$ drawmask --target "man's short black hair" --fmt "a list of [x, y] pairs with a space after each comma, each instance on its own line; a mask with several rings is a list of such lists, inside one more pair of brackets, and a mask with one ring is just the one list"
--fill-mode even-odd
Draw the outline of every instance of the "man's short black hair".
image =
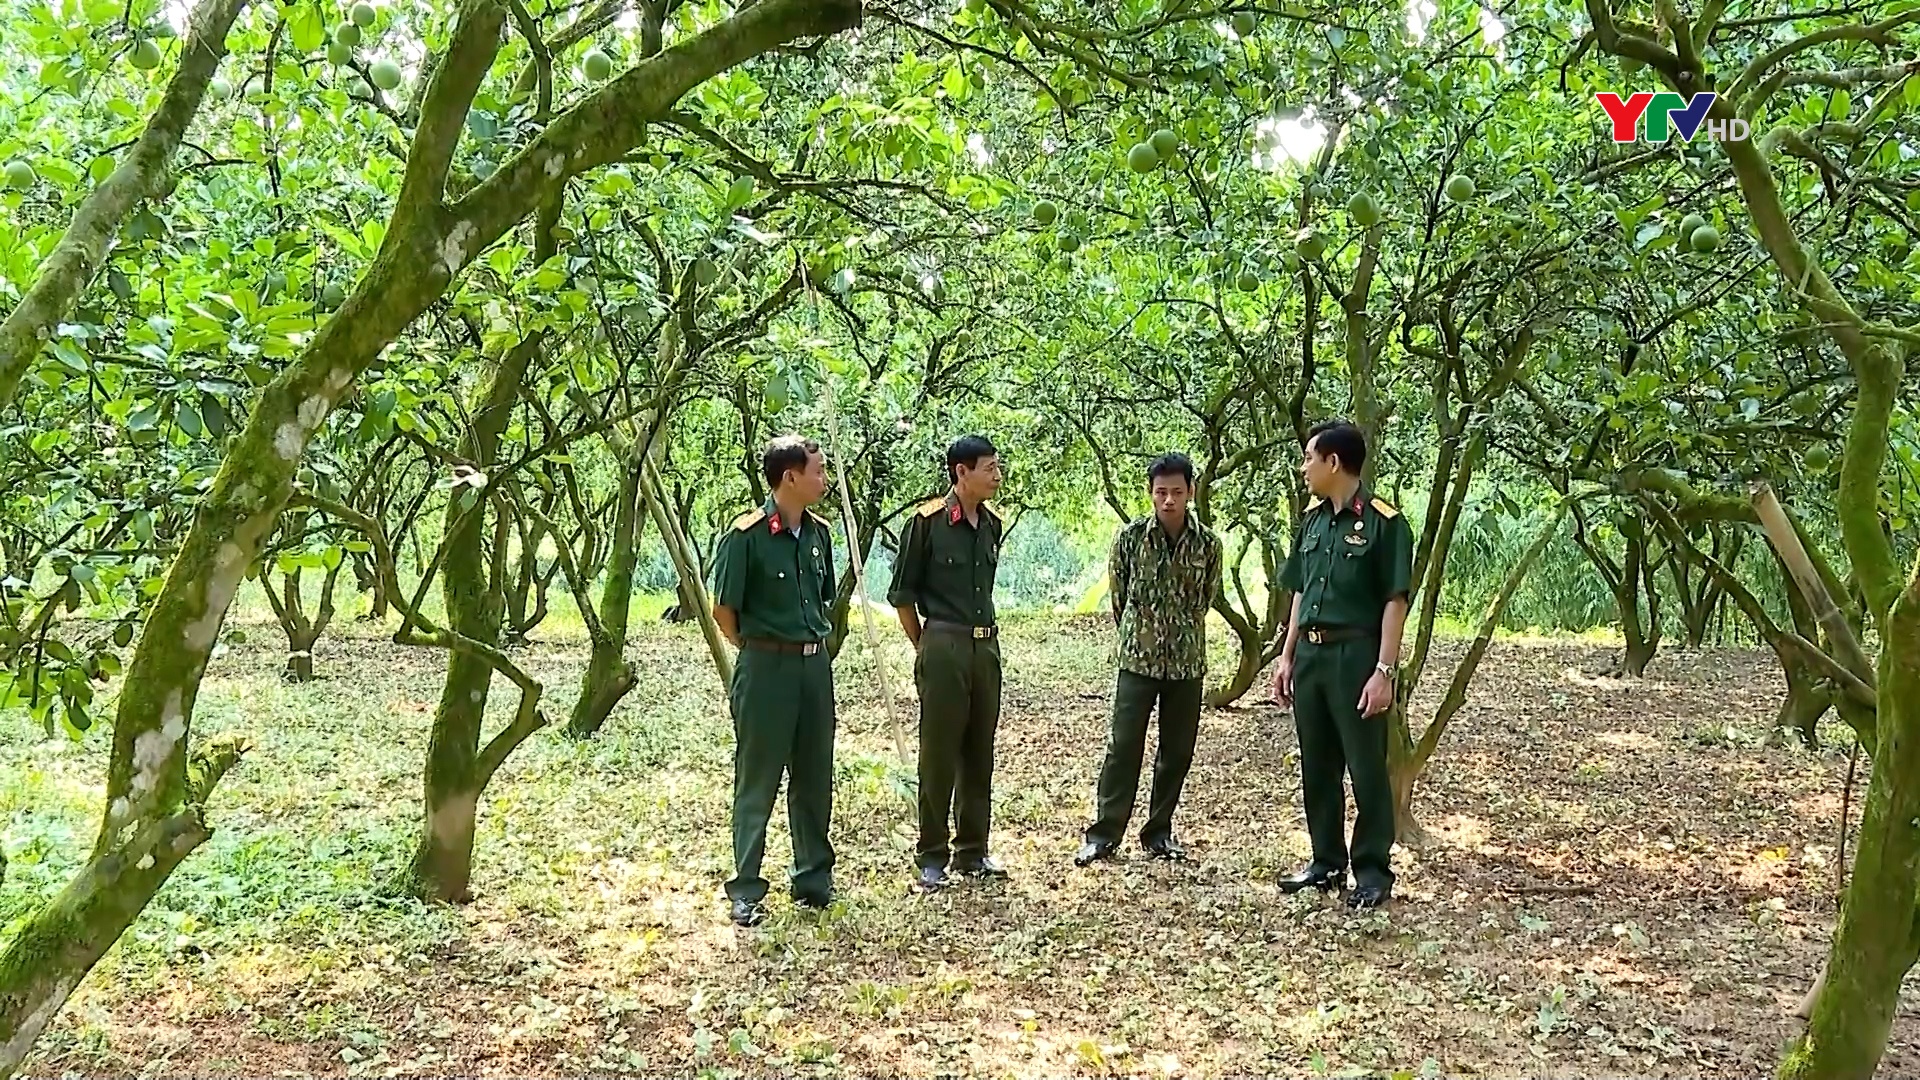
[[1192, 461], [1187, 455], [1177, 452], [1168, 452], [1154, 459], [1147, 467], [1147, 476], [1150, 487], [1155, 480], [1164, 477], [1181, 476], [1190, 488], [1194, 479], [1194, 469]]
[[795, 435], [776, 437], [767, 444], [762, 457], [763, 474], [769, 486], [775, 489], [779, 488], [787, 470], [805, 470], [812, 455], [821, 452], [821, 447], [816, 441]]
[[957, 470], [962, 464], [974, 469], [982, 458], [997, 456], [997, 449], [985, 436], [974, 434], [961, 437], [952, 444], [947, 451], [946, 462], [947, 471], [950, 482], [957, 482]]
[[1345, 421], [1326, 421], [1314, 426], [1308, 433], [1308, 443], [1313, 444], [1317, 438], [1317, 449], [1320, 457], [1337, 457], [1343, 471], [1356, 476], [1363, 475], [1368, 450], [1365, 435], [1357, 426]]

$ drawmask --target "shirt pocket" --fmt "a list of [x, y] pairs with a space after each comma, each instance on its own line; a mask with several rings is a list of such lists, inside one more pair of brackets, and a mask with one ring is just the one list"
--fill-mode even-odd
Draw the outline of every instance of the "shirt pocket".
[[796, 579], [799, 564], [792, 556], [791, 550], [782, 549], [775, 551], [757, 551], [752, 559], [752, 572], [749, 578], [763, 598], [780, 597], [798, 586]]
[[1371, 561], [1369, 557], [1375, 546], [1373, 534], [1354, 531], [1343, 534], [1336, 545], [1336, 550], [1333, 554], [1333, 575], [1337, 582], [1343, 585], [1358, 585], [1369, 579]]

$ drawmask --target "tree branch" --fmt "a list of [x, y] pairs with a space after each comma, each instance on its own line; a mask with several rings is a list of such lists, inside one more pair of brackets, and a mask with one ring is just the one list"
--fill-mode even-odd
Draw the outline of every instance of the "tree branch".
[[64, 235], [23, 297], [0, 326], [0, 410], [12, 401], [22, 377], [56, 326], [77, 303], [105, 259], [109, 245], [139, 200], [156, 192], [204, 98], [206, 88], [226, 53], [226, 38], [234, 22], [252, 0], [202, 0], [191, 15], [180, 63], [140, 138], [110, 174], [77, 209]]
[[451, 43], [433, 73], [425, 94], [400, 191], [388, 227], [382, 254], [395, 245], [416, 221], [430, 220], [441, 205], [451, 161], [466, 123], [468, 110], [500, 47], [507, 13], [500, 0], [464, 0]]

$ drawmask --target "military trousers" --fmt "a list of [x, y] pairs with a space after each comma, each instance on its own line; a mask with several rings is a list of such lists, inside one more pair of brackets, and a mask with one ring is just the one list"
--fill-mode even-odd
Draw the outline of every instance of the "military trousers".
[[836, 713], [831, 660], [823, 644], [812, 656], [770, 651], [747, 644], [737, 655], [729, 693], [736, 742], [732, 815], [734, 874], [725, 887], [729, 899], [758, 903], [770, 888], [761, 873], [766, 833], [783, 776], [788, 778], [787, 806], [794, 862], [789, 883], [794, 896], [820, 900], [830, 896], [835, 855], [829, 839]]
[[1001, 653], [997, 637], [975, 639], [963, 629], [953, 630], [929, 626], [922, 634], [914, 671], [920, 702], [918, 777], [919, 834], [915, 861], [920, 868], [953, 866], [962, 870], [978, 866], [988, 854], [995, 745], [1000, 708], [1002, 683]]
[[1174, 680], [1152, 678], [1122, 669], [1117, 676], [1111, 729], [1098, 782], [1096, 822], [1084, 833], [1087, 843], [1117, 844], [1124, 836], [1135, 805], [1149, 720], [1158, 705], [1159, 732], [1147, 818], [1138, 837], [1143, 844], [1170, 837], [1172, 819], [1195, 752], [1203, 694], [1201, 678]]
[[1316, 644], [1300, 641], [1294, 664], [1294, 714], [1300, 754], [1303, 796], [1315, 870], [1344, 871], [1349, 865], [1343, 779], [1350, 778], [1357, 813], [1351, 847], [1351, 866], [1358, 886], [1391, 887], [1394, 877], [1389, 864], [1395, 829], [1395, 806], [1387, 765], [1389, 716], [1362, 717], [1358, 703], [1378, 659], [1378, 633], [1341, 641]]

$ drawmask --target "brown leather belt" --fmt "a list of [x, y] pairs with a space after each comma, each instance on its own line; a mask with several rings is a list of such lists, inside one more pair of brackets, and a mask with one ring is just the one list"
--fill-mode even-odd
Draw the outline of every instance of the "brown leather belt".
[[1317, 626], [1304, 628], [1303, 635], [1308, 642], [1317, 645], [1327, 644], [1366, 639], [1378, 636], [1378, 632], [1369, 628], [1350, 626]]
[[742, 647], [759, 651], [792, 655], [811, 656], [820, 652], [825, 644], [821, 642], [792, 642], [761, 638], [744, 638]]
[[987, 640], [997, 636], [997, 626], [977, 626], [929, 619], [924, 625], [925, 630], [957, 634], [977, 640]]

